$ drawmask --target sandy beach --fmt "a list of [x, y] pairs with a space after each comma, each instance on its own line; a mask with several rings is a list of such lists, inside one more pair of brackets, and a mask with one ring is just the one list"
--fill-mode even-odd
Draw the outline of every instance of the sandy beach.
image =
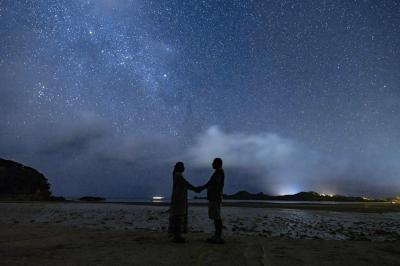
[[213, 229], [207, 217], [207, 209], [203, 206], [190, 206], [189, 213], [190, 232], [187, 236], [188, 243], [181, 245], [171, 243], [166, 235], [168, 216], [168, 206], [162, 206], [98, 203], [0, 203], [0, 247], [1, 265], [189, 265], [335, 265], [397, 265], [400, 257], [400, 212], [358, 212], [276, 208], [224, 207], [223, 212], [225, 227], [224, 234], [228, 243], [220, 246], [207, 244], [204, 240]]

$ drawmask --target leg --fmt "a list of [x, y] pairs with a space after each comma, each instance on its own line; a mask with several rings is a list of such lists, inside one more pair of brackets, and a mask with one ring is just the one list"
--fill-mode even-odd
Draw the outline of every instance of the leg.
[[225, 242], [222, 238], [222, 234], [223, 226], [222, 219], [220, 218], [218, 219], [213, 219], [215, 228], [215, 235], [212, 237], [207, 239], [207, 242], [212, 243], [220, 244], [224, 244]]
[[216, 239], [222, 239], [222, 232], [223, 228], [222, 219], [215, 219], [214, 221], [215, 231], [215, 235]]
[[188, 215], [186, 212], [186, 215], [184, 217], [183, 228], [182, 230], [184, 234], [187, 233], [188, 233]]
[[220, 243], [220, 244], [224, 243], [223, 239], [222, 238], [222, 234], [223, 226], [221, 216], [221, 203], [219, 202], [209, 202], [209, 218], [213, 220], [215, 229], [215, 235], [211, 238], [207, 239], [208, 242], [215, 243]]
[[181, 236], [183, 221], [183, 217], [179, 216], [176, 216], [175, 220], [174, 229], [174, 237], [173, 242], [180, 243], [184, 243], [185, 241], [185, 239]]
[[175, 228], [175, 216], [170, 216], [169, 219], [168, 234], [169, 238], [170, 237], [174, 236]]

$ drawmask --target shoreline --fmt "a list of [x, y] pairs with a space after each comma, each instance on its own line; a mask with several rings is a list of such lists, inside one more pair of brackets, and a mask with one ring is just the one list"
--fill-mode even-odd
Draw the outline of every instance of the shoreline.
[[[379, 241], [393, 241], [400, 240], [400, 214], [396, 212], [364, 212], [327, 210], [278, 208], [256, 208], [235, 206], [222, 208], [222, 218], [224, 222], [224, 232], [225, 236], [246, 235], [269, 237], [281, 236], [296, 239], [352, 240]], [[141, 229], [147, 229], [162, 232], [167, 232], [169, 216], [169, 205], [152, 204], [84, 203], [80, 202], [70, 203], [48, 202], [20, 203], [0, 203], [0, 223], [12, 225], [63, 225], [72, 227], [130, 231]], [[204, 204], [200, 206], [189, 206], [188, 213], [189, 231], [209, 233], [214, 232], [212, 221], [208, 219], [208, 210]]]

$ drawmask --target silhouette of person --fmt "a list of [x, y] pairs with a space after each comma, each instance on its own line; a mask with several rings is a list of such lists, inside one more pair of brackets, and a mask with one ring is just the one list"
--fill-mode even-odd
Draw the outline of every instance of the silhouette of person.
[[223, 163], [221, 158], [215, 158], [213, 161], [212, 166], [215, 170], [208, 182], [204, 185], [197, 188], [200, 190], [207, 189], [208, 208], [208, 212], [209, 218], [214, 221], [215, 231], [215, 235], [212, 237], [207, 239], [208, 242], [215, 243], [220, 243], [220, 244], [224, 243], [222, 236], [223, 225], [221, 215], [221, 205], [223, 193], [224, 182], [225, 180], [224, 171], [222, 168]]
[[185, 169], [183, 162], [177, 162], [174, 167], [173, 174], [173, 186], [171, 200], [170, 209], [169, 230], [169, 234], [174, 237], [172, 242], [181, 243], [187, 242], [186, 241], [181, 234], [187, 232], [187, 216], [188, 212], [187, 189], [199, 192], [200, 189], [192, 185], [184, 178], [183, 173]]

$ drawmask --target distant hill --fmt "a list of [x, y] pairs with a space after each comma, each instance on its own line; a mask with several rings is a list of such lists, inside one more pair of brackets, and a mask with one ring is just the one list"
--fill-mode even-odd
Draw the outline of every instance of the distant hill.
[[0, 199], [23, 200], [47, 200], [52, 199], [51, 195], [50, 186], [46, 177], [35, 169], [21, 164], [17, 162], [0, 158]]
[[[273, 196], [265, 194], [261, 192], [259, 193], [253, 194], [247, 191], [240, 191], [236, 193], [229, 195], [224, 194], [222, 198], [229, 200], [270, 200], [293, 201], [342, 201], [355, 202], [353, 201], [362, 202], [370, 201], [372, 200], [362, 197], [357, 197], [338, 195], [327, 195], [318, 193], [313, 191], [307, 192], [301, 192], [291, 195], [287, 195]], [[200, 199], [199, 197], [196, 198]]]
[[79, 198], [80, 201], [95, 202], [105, 201], [106, 199], [107, 198], [92, 196], [86, 196]]

